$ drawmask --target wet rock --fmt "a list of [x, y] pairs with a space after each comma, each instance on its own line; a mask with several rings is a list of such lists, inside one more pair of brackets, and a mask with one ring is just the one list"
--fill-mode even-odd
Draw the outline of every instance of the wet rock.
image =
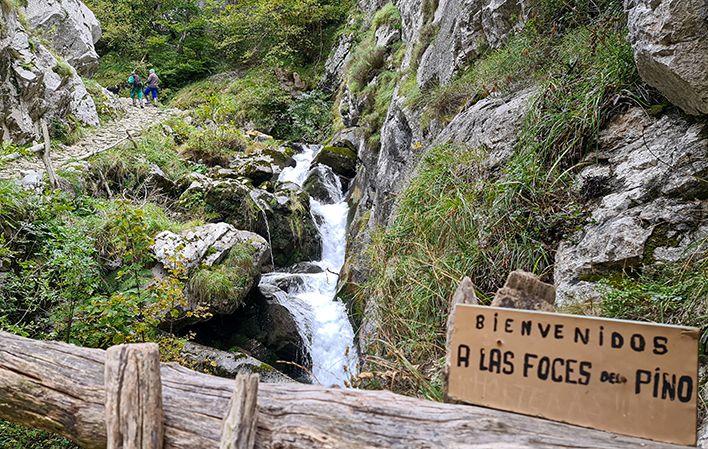
[[349, 148], [344, 147], [324, 146], [319, 152], [313, 161], [313, 165], [322, 164], [331, 168], [337, 175], [352, 179], [356, 173], [356, 168], [357, 158], [356, 153]]
[[556, 255], [554, 277], [558, 294], [557, 304], [597, 302], [602, 297], [596, 282], [600, 279], [624, 271], [641, 270], [651, 265], [682, 260], [696, 253], [708, 250], [703, 242], [708, 231], [708, 220], [705, 215], [707, 192], [702, 180], [708, 172], [708, 136], [706, 123], [694, 123], [679, 115], [669, 114], [659, 118], [649, 117], [638, 107], [618, 117], [600, 134], [600, 151], [587, 157], [590, 165], [580, 172], [578, 184], [586, 187], [589, 181], [601, 177], [607, 188], [595, 193], [589, 201], [590, 216], [582, 231], [561, 243]]
[[339, 131], [332, 137], [331, 142], [332, 146], [339, 147], [346, 147], [358, 154], [358, 153], [364, 142], [363, 135], [363, 131], [359, 128], [346, 128]]
[[181, 356], [187, 360], [198, 365], [201, 369], [213, 372], [215, 374], [222, 377], [233, 378], [238, 374], [251, 373], [259, 374], [261, 382], [270, 383], [287, 383], [295, 381], [269, 365], [241, 352], [225, 351], [213, 348], [192, 342], [187, 342], [181, 351]]
[[504, 286], [496, 292], [494, 299], [490, 306], [528, 310], [554, 311], [555, 298], [556, 294], [554, 287], [550, 284], [544, 283], [536, 276], [531, 273], [520, 271], [515, 271], [510, 273]]
[[321, 252], [321, 239], [310, 210], [309, 196], [301, 190], [283, 190], [282, 187], [273, 194], [263, 191], [254, 191], [258, 196], [257, 202], [267, 218], [267, 225], [261, 220], [256, 232], [262, 235], [269, 235], [276, 266], [285, 267], [292, 265], [298, 262], [318, 260]]
[[293, 157], [296, 152], [295, 149], [289, 146], [267, 146], [261, 150], [260, 153], [271, 158], [270, 162], [281, 170], [286, 167], [290, 167], [295, 166], [295, 161]]
[[309, 194], [313, 198], [319, 201], [323, 204], [332, 204], [341, 200], [341, 192], [339, 192], [337, 175], [328, 167], [323, 165], [318, 165], [310, 170], [303, 185], [303, 190]]
[[271, 181], [274, 179], [274, 175], [277, 175], [273, 165], [273, 161], [270, 156], [258, 155], [260, 156], [237, 158], [231, 161], [230, 168], [239, 176], [241, 176], [251, 180], [254, 186], [259, 186], [267, 181]]
[[309, 196], [296, 185], [292, 184], [292, 190], [282, 183], [274, 193], [259, 189], [254, 189], [248, 182], [238, 179], [214, 179], [203, 177], [195, 177], [193, 183], [182, 195], [179, 201], [183, 206], [195, 202], [202, 202], [207, 212], [214, 215], [217, 219], [231, 224], [237, 228], [255, 232], [268, 241], [271, 246], [276, 266], [288, 266], [303, 261], [317, 260], [321, 251], [320, 236], [310, 212]]
[[238, 244], [246, 244], [253, 248], [253, 265], [259, 268], [269, 259], [269, 245], [263, 238], [252, 232], [239, 230], [227, 223], [210, 223], [187, 231], [180, 234], [176, 234], [169, 231], [163, 231], [155, 237], [155, 242], [152, 248], [156, 258], [166, 269], [173, 270], [184, 267], [189, 270], [201, 265], [210, 266], [220, 263], [234, 246]]
[[[253, 306], [240, 327], [243, 332], [250, 337], [254, 338], [276, 353], [281, 360], [290, 361], [305, 367], [311, 367], [311, 360], [308, 350], [310, 337], [307, 333], [303, 336], [300, 325], [306, 327], [307, 316], [311, 316], [308, 305], [297, 298], [290, 296], [284, 291], [275, 285], [261, 283], [256, 291], [252, 295]], [[287, 372], [298, 378], [307, 377], [306, 373], [298, 369]]]
[[303, 274], [313, 274], [325, 272], [322, 267], [316, 263], [310, 262], [300, 262], [290, 267], [286, 270], [290, 273]]
[[99, 57], [93, 45], [100, 39], [102, 33], [100, 24], [93, 13], [85, 4], [78, 0], [27, 0], [26, 15], [34, 31], [51, 42], [52, 48], [83, 76], [91, 76], [98, 67]]
[[642, 78], [660, 91], [673, 103], [690, 115], [708, 114], [708, 56], [708, 36], [706, 20], [708, 13], [704, 0], [625, 0], [625, 8], [628, 12], [629, 39], [633, 47], [636, 64]]

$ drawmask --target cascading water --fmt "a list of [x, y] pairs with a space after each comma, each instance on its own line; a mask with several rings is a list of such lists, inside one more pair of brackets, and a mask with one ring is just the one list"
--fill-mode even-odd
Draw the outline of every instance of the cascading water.
[[[354, 335], [344, 304], [336, 298], [336, 289], [339, 272], [344, 262], [345, 255], [348, 206], [343, 197], [342, 187], [338, 177], [332, 176], [323, 183], [330, 197], [334, 199], [333, 204], [325, 204], [313, 198], [310, 199], [311, 210], [322, 239], [322, 258], [316, 263], [324, 272], [297, 274], [301, 281], [296, 283], [289, 289], [287, 298], [279, 297], [278, 301], [293, 314], [312, 361], [312, 375], [315, 382], [325, 385], [342, 385], [357, 371], [357, 356], [353, 341]], [[307, 177], [312, 162], [321, 146], [305, 146], [304, 151], [294, 156], [297, 165], [283, 170], [279, 177], [279, 182], [293, 182], [301, 186]], [[261, 284], [273, 284], [280, 279], [294, 276], [290, 273], [273, 272], [263, 276]]]

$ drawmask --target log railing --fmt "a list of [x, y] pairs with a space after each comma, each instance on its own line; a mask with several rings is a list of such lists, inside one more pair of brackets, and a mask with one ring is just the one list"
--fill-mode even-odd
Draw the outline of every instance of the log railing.
[[[297, 384], [263, 384], [258, 387], [255, 447], [260, 448], [329, 448], [390, 448], [411, 449], [434, 448], [576, 448], [615, 449], [636, 448], [665, 449], [677, 447], [479, 407], [438, 403], [406, 397], [384, 391], [362, 391]], [[110, 380], [121, 364], [119, 354], [49, 341], [38, 341], [0, 332], [0, 417], [14, 422], [59, 433], [90, 449], [107, 448], [108, 394], [115, 394], [115, 379]], [[233, 429], [233, 416], [253, 416], [253, 400], [237, 386], [241, 398], [234, 397], [235, 381], [198, 373], [174, 364], [162, 364], [160, 368], [165, 449], [216, 449], [220, 447], [241, 447], [222, 442], [222, 429], [229, 429], [236, 441], [252, 441], [247, 429]], [[155, 405], [156, 399], [145, 391], [137, 393]], [[148, 373], [152, 368], [148, 364], [137, 368]], [[241, 379], [243, 385], [253, 382]]]

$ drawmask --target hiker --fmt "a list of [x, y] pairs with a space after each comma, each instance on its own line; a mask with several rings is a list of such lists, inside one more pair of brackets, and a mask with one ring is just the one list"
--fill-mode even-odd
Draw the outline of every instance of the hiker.
[[144, 108], [143, 102], [143, 98], [142, 81], [140, 77], [137, 73], [137, 71], [133, 71], [128, 80], [128, 84], [131, 90], [130, 93], [130, 97], [132, 100], [133, 106]]
[[147, 87], [145, 92], [147, 103], [150, 104], [152, 99], [153, 104], [157, 107], [157, 102], [160, 79], [156, 74], [154, 69], [150, 69], [148, 78], [147, 79]]

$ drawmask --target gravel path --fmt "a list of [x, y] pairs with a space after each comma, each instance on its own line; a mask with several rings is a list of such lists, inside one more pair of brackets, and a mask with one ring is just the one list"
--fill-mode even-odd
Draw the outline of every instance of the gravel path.
[[[112, 121], [90, 131], [88, 135], [72, 146], [53, 146], [51, 152], [51, 157], [54, 168], [58, 169], [67, 163], [90, 155], [105, 148], [119, 143], [127, 138], [126, 130], [129, 130], [134, 137], [149, 127], [162, 122], [172, 117], [183, 114], [181, 110], [148, 106], [144, 108], [134, 108], [129, 99], [121, 98], [117, 100], [120, 108], [126, 110], [125, 116], [120, 119]], [[0, 167], [0, 179], [19, 179], [32, 172], [43, 173], [45, 168], [40, 158], [31, 156], [25, 156], [13, 161], [7, 162]]]

